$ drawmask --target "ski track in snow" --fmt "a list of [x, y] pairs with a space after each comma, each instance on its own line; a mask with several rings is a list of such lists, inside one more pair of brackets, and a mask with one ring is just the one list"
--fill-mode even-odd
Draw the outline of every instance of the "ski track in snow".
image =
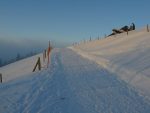
[[136, 92], [136, 91], [123, 81], [119, 80], [116, 76], [109, 72], [105, 69], [100, 67], [93, 62], [83, 58], [71, 50], [67, 49], [55, 49], [52, 53], [51, 64], [49, 69], [43, 70], [25, 78], [9, 82], [11, 83], [5, 83], [0, 85], [0, 113], [149, 113], [150, 109], [150, 103]]

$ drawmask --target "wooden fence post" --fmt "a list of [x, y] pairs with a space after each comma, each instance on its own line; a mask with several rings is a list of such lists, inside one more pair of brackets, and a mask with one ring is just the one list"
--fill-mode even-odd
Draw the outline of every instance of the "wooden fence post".
[[38, 59], [38, 67], [40, 71], [41, 69], [41, 65], [40, 56]]
[[47, 59], [48, 57], [47, 68], [48, 68], [50, 61], [50, 53], [52, 48], [49, 40], [49, 46], [47, 50]]
[[43, 55], [43, 62], [45, 62], [46, 56], [46, 50], [44, 50]]
[[2, 74], [0, 72], [0, 81], [2, 84]]
[[45, 52], [44, 50], [43, 57], [43, 62], [45, 62]]
[[149, 27], [147, 23], [147, 32], [149, 32]]
[[90, 42], [92, 40], [90, 35]]
[[47, 57], [46, 54], [46, 48], [44, 52], [45, 54], [45, 59]]
[[52, 48], [48, 47], [47, 54], [48, 61], [47, 62], [47, 69], [48, 67], [50, 62], [50, 58], [48, 57], [50, 57], [50, 53], [51, 49]]
[[38, 69], [41, 70], [41, 63], [40, 58], [39, 56], [36, 64], [33, 70], [33, 73], [38, 65]]
[[128, 34], [128, 29], [127, 31], [127, 36]]

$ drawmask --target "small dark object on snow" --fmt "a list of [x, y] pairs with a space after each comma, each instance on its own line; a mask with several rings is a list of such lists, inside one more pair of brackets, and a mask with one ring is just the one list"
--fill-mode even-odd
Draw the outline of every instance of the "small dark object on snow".
[[133, 22], [132, 25], [130, 27], [126, 26], [121, 27], [123, 28], [117, 29], [112, 29], [113, 33], [107, 36], [111, 36], [116, 34], [120, 34], [121, 33], [130, 31], [135, 30], [135, 24]]

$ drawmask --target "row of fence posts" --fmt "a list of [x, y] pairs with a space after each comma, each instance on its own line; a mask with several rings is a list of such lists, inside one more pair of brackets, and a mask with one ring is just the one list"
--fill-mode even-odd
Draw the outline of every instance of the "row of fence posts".
[[[49, 45], [46, 52], [46, 50], [44, 50], [43, 55], [43, 62], [45, 62], [47, 56], [48, 59], [47, 64], [47, 68], [48, 68], [50, 61], [50, 53], [52, 48], [50, 44], [50, 40], [49, 43]], [[35, 66], [34, 65], [33, 72], [36, 70], [37, 66], [39, 71], [40, 69], [41, 71], [42, 66], [41, 65], [41, 60], [39, 56], [38, 59]], [[147, 31], [148, 33], [149, 31], [149, 27], [148, 23], [146, 27]], [[2, 75], [0, 72], [0, 81], [2, 84]], [[90, 37], [90, 41], [92, 41], [91, 35]], [[129, 34], [127, 30], [127, 36]], [[100, 39], [98, 35], [98, 41]], [[105, 37], [106, 39], [106, 34]], [[84, 40], [84, 42], [85, 42], [85, 41]], [[76, 43], [75, 44], [76, 46]], [[46, 53], [47, 53], [47, 54], [46, 55]]]
[[[150, 32], [148, 23], [146, 26], [147, 33], [148, 32]], [[77, 43], [78, 42], [74, 43], [73, 42], [73, 46], [79, 45], [81, 42]], [[92, 41], [92, 37], [90, 35], [89, 42], [91, 42]], [[128, 30], [126, 31], [127, 35], [129, 35], [129, 31]], [[103, 39], [102, 38], [101, 39], [98, 35], [97, 40]], [[104, 38], [107, 38], [107, 35], [105, 33]], [[84, 40], [83, 43], [85, 43], [89, 41]], [[116, 35], [113, 36], [116, 37]]]
[[[45, 62], [46, 60], [46, 56], [48, 60], [47, 59], [47, 68], [48, 68], [50, 61], [50, 53], [52, 48], [50, 44], [50, 40], [49, 42], [49, 45], [47, 49], [48, 50], [44, 50], [43, 55], [43, 62]], [[33, 73], [35, 71], [38, 66], [38, 70], [41, 70], [42, 66], [41, 65], [41, 60], [39, 56], [36, 63], [36, 64], [33, 69]], [[0, 83], [2, 83], [2, 74], [0, 72]], [[47, 53], [47, 54], [46, 55], [46, 53]]]
[[[46, 48], [43, 53], [43, 62], [46, 62], [46, 57], [47, 59], [47, 69], [49, 67], [50, 61], [50, 53], [52, 49], [51, 44], [50, 46], [50, 42], [49, 40], [49, 45], [46, 51]], [[38, 70], [41, 70], [42, 66], [41, 65], [41, 60], [39, 56], [36, 63], [36, 64], [33, 69], [33, 73], [35, 71], [38, 66]]]

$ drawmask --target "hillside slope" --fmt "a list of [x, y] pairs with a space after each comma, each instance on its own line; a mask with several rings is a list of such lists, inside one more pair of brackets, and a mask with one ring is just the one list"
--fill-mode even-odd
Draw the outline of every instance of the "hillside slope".
[[50, 67], [39, 72], [32, 73], [32, 76], [27, 76], [21, 79], [14, 80], [6, 83], [0, 84], [0, 112], [3, 113], [148, 113], [150, 110], [150, 102], [147, 100], [127, 84], [119, 79], [112, 73], [102, 67], [100, 67], [94, 62], [84, 58], [72, 51], [68, 49], [53, 49], [51, 56], [51, 63]]
[[[38, 57], [41, 57], [42, 58], [42, 54], [40, 54], [27, 58], [24, 59], [10, 64], [2, 67], [0, 69], [0, 73], [2, 74], [3, 78], [3, 82], [8, 82], [13, 80], [18, 79], [25, 76], [32, 75], [32, 71], [37, 61]], [[41, 62], [43, 66], [44, 65], [43, 61], [41, 58]]]
[[102, 66], [111, 72], [115, 73], [118, 76], [123, 80], [124, 80], [131, 85], [137, 89], [142, 94], [150, 98], [150, 89], [149, 91], [150, 83], [150, 32], [147, 32], [145, 27], [143, 29], [136, 31], [130, 31], [128, 36], [126, 33], [119, 34], [114, 36], [108, 37], [104, 39], [92, 41], [90, 42], [82, 43], [78, 45], [71, 47], [70, 48], [75, 51], [79, 54], [86, 58], [87, 58], [96, 62], [101, 66]]

